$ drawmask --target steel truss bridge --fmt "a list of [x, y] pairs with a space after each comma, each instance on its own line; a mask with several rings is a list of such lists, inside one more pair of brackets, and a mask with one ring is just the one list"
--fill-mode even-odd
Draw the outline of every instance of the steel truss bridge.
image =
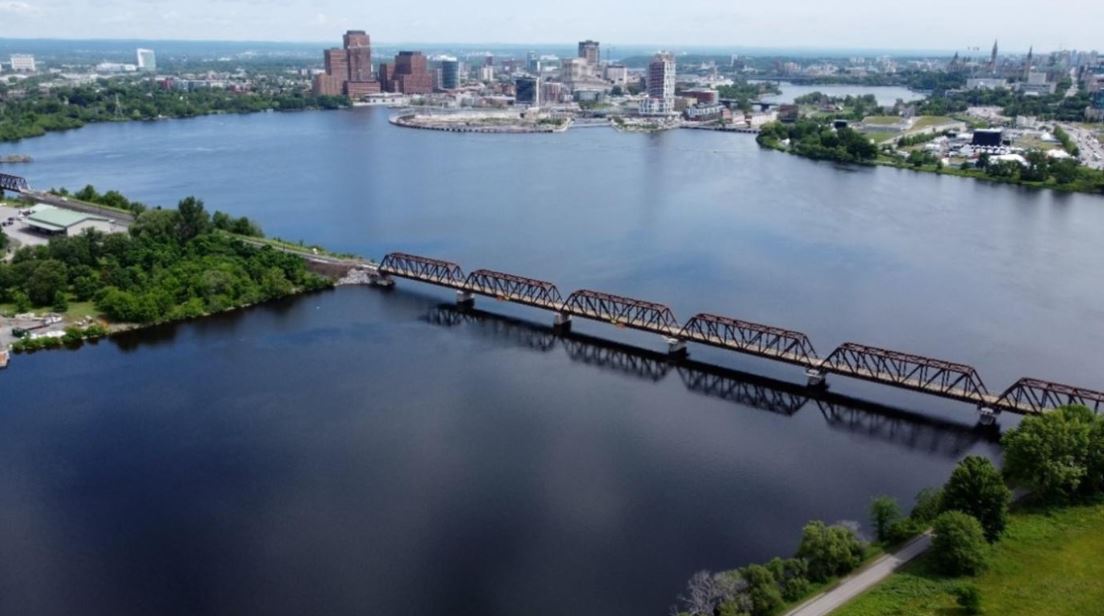
[[382, 282], [397, 277], [454, 289], [461, 304], [469, 304], [479, 295], [555, 312], [555, 325], [567, 329], [574, 316], [664, 336], [672, 354], [685, 354], [688, 341], [804, 367], [810, 384], [820, 385], [828, 374], [850, 377], [973, 404], [986, 413], [1005, 411], [1022, 414], [1037, 414], [1053, 407], [1080, 403], [1098, 412], [1104, 404], [1104, 392], [1023, 377], [999, 394], [990, 393], [973, 366], [848, 342], [821, 358], [807, 336], [800, 332], [713, 314], [699, 314], [680, 324], [669, 307], [658, 303], [591, 290], [578, 290], [564, 298], [554, 283], [480, 268], [466, 275], [456, 263], [398, 252], [387, 254], [375, 271]]
[[22, 177], [1, 173], [0, 174], [0, 194], [4, 191], [19, 192], [25, 192], [29, 190], [28, 182]]

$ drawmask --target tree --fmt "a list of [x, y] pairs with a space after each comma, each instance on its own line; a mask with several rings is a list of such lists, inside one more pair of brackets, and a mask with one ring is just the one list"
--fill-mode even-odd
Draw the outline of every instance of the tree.
[[52, 311], [56, 313], [62, 314], [68, 311], [69, 305], [67, 298], [64, 292], [58, 290], [55, 295], [51, 308]]
[[807, 561], [810, 581], [823, 582], [835, 576], [844, 574], [852, 570], [860, 564], [865, 551], [865, 546], [854, 531], [841, 525], [829, 526], [820, 521], [812, 521], [805, 526], [797, 554], [798, 558], [803, 558]]
[[740, 574], [747, 585], [747, 593], [751, 601], [752, 608], [751, 612], [753, 616], [769, 616], [784, 604], [776, 578], [768, 568], [762, 565], [752, 564], [740, 570]]
[[808, 566], [805, 560], [799, 558], [783, 559], [775, 557], [766, 565], [774, 576], [784, 600], [790, 602], [795, 601], [805, 595], [809, 590], [808, 571]]
[[880, 496], [873, 499], [870, 508], [871, 520], [876, 532], [877, 539], [881, 542], [886, 542], [889, 537], [889, 531], [892, 525], [901, 518], [901, 513], [900, 508], [896, 500], [888, 496]]
[[943, 492], [942, 488], [929, 487], [923, 489], [916, 495], [914, 506], [909, 516], [919, 522], [930, 523], [938, 516], [942, 508], [942, 500]]
[[963, 611], [969, 615], [976, 615], [982, 613], [981, 593], [974, 584], [964, 584], [954, 589], [954, 594], [956, 598], [956, 602]]
[[36, 264], [26, 284], [26, 293], [32, 303], [37, 306], [46, 306], [51, 304], [58, 293], [64, 291], [68, 281], [65, 263], [52, 259], [47, 259]]
[[985, 530], [985, 536], [990, 543], [996, 541], [1004, 529], [1011, 500], [1011, 492], [1005, 484], [1001, 474], [988, 459], [978, 456], [968, 456], [958, 464], [944, 488], [942, 499], [942, 507], [944, 511], [956, 510], [969, 514], [979, 521]]
[[190, 196], [179, 202], [177, 210], [179, 214], [178, 227], [178, 237], [181, 243], [185, 243], [210, 229], [211, 221], [209, 214], [205, 211], [203, 201]]
[[943, 573], [953, 576], [966, 575], [975, 575], [983, 570], [986, 564], [987, 548], [984, 530], [977, 519], [960, 511], [946, 511], [938, 516], [933, 524], [934, 533], [932, 543], [932, 554], [936, 564]]
[[1014, 485], [1029, 488], [1044, 500], [1060, 503], [1067, 502], [1081, 495], [1090, 495], [1104, 489], [1104, 465], [1101, 461], [1104, 444], [1104, 422], [1085, 406], [1064, 406], [1042, 415], [1028, 417], [1016, 428], [1006, 434], [1002, 440], [1005, 474]]

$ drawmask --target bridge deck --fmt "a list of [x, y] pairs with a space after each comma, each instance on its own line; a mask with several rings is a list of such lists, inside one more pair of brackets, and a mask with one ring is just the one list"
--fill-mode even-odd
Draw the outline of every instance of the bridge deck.
[[737, 352], [805, 367], [811, 367], [815, 362], [810, 362], [804, 354], [788, 351], [779, 351], [774, 349], [762, 348], [729, 340], [713, 335], [684, 331], [680, 333], [680, 337], [686, 340]]

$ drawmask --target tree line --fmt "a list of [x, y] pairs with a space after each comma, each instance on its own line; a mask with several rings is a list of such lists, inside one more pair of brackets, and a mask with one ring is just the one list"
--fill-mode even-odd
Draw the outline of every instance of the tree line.
[[248, 113], [269, 110], [285, 111], [318, 108], [332, 109], [347, 105], [349, 101], [342, 97], [317, 97], [301, 89], [283, 89], [266, 92], [236, 92], [219, 88], [205, 88], [183, 91], [165, 89], [152, 80], [129, 81], [101, 79], [90, 85], [52, 88], [47, 91], [29, 90], [21, 97], [7, 96], [0, 100], [0, 142], [40, 136], [48, 132], [78, 128], [93, 122], [186, 118], [217, 113]]
[[40, 306], [64, 312], [71, 300], [94, 302], [97, 309], [113, 322], [146, 324], [195, 317], [328, 286], [329, 281], [308, 271], [302, 258], [270, 248], [252, 246], [218, 229], [214, 219], [234, 219], [216, 214], [214, 218], [205, 210], [203, 202], [191, 196], [179, 202], [177, 209], [149, 209], [139, 214], [127, 234], [105, 234], [91, 229], [75, 237], [54, 237], [47, 245], [19, 248], [8, 263], [0, 263], [0, 303], [13, 303], [18, 313]]
[[[756, 140], [761, 146], [788, 151], [808, 158], [830, 160], [855, 163], [869, 163], [875, 160], [878, 154], [877, 148], [867, 136], [847, 127], [835, 129], [831, 126], [814, 120], [802, 119], [790, 124], [775, 122], [764, 125]], [[787, 139], [790, 145], [785, 145]]]

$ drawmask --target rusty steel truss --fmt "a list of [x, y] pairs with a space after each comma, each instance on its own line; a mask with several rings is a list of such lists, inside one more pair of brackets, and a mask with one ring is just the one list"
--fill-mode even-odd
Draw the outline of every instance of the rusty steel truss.
[[[483, 269], [477, 270], [466, 276], [456, 263], [397, 252], [386, 255], [378, 268], [381, 276], [397, 276], [459, 290], [458, 301], [470, 304], [473, 293], [553, 311], [565, 317], [576, 316], [667, 336], [672, 354], [684, 352], [684, 342], [696, 342], [806, 367], [811, 384], [828, 373], [880, 383], [971, 403], [981, 408], [1020, 413], [1038, 413], [1063, 404], [1082, 404], [1098, 412], [1104, 405], [1104, 392], [1026, 378], [1020, 380], [998, 397], [990, 394], [973, 366], [847, 342], [821, 360], [806, 335], [799, 332], [702, 312], [681, 326], [668, 306], [662, 304], [590, 290], [574, 291], [565, 301], [554, 283]], [[790, 408], [790, 401], [759, 398], [755, 391], [738, 389], [726, 390], [722, 383], [700, 378], [686, 382], [696, 391], [776, 409]], [[570, 348], [578, 359], [660, 379], [667, 365], [658, 360], [641, 363]], [[25, 179], [0, 174], [0, 179], [26, 189]]]
[[1006, 390], [998, 399], [997, 406], [1021, 412], [1040, 413], [1047, 409], [1068, 405], [1082, 405], [1099, 412], [1104, 404], [1104, 392], [1100, 392], [1031, 378], [1022, 378]]
[[839, 347], [819, 365], [820, 369], [846, 376], [888, 384], [978, 404], [985, 404], [989, 399], [988, 391], [973, 367], [967, 365], [852, 343], [845, 343]]
[[816, 353], [807, 336], [803, 333], [711, 314], [698, 314], [689, 320], [680, 332], [680, 338], [799, 365], [810, 366], [818, 359]]
[[564, 301], [558, 289], [553, 283], [485, 269], [480, 269], [470, 273], [464, 284], [467, 291], [497, 298], [501, 300], [521, 303], [552, 310], [560, 310]]
[[579, 290], [569, 296], [562, 309], [564, 313], [591, 319], [608, 322], [618, 326], [627, 327], [673, 336], [677, 335], [681, 328], [671, 309], [661, 304], [589, 290]]
[[465, 277], [460, 267], [456, 264], [451, 262], [398, 252], [394, 252], [385, 256], [378, 268], [382, 274], [397, 276], [454, 288], [462, 288]]
[[15, 192], [25, 192], [29, 190], [28, 182], [22, 177], [1, 173], [0, 174], [0, 191], [5, 190]]

